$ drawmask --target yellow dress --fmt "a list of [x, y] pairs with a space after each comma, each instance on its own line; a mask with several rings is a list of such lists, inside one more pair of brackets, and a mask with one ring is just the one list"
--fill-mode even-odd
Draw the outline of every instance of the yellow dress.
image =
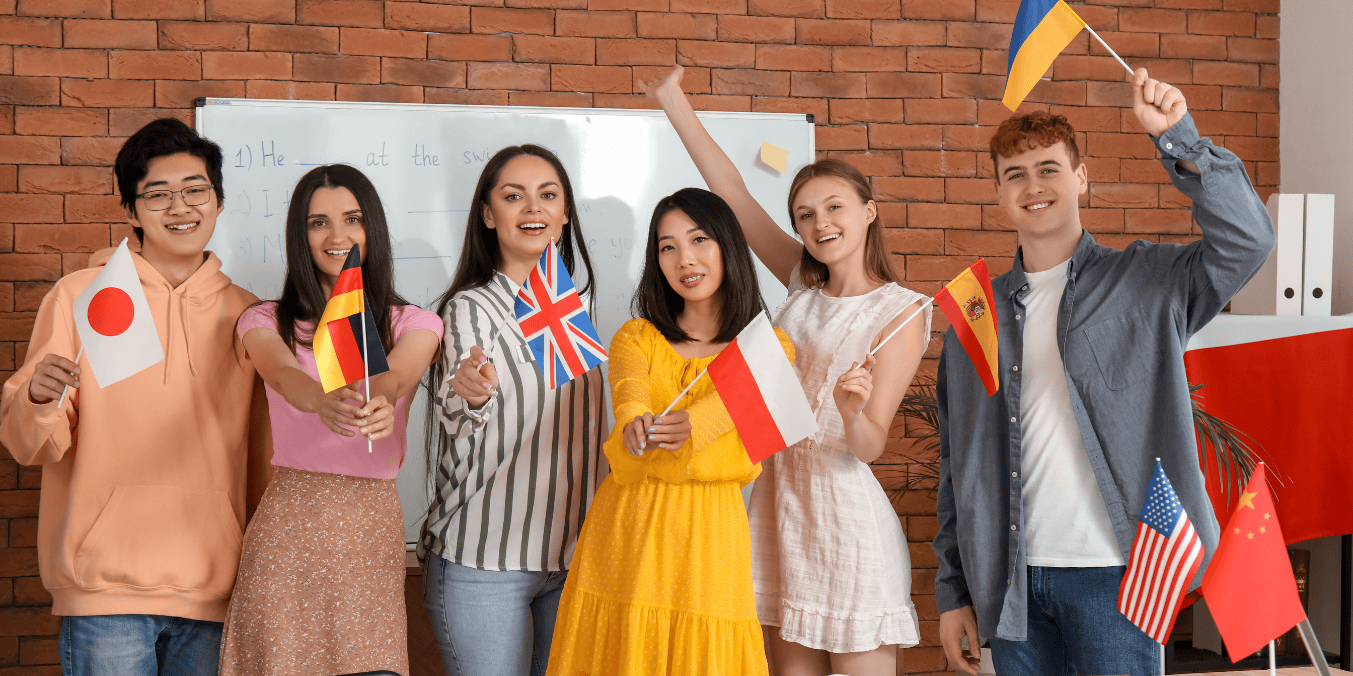
[[[547, 673], [553, 676], [604, 675], [767, 675], [767, 666], [753, 592], [749, 526], [740, 489], [761, 472], [749, 459], [724, 405], [707, 376], [701, 379], [675, 408], [689, 411], [692, 428], [690, 439], [678, 451], [659, 450], [636, 457], [623, 448], [623, 427], [639, 414], [661, 412], [715, 357], [683, 359], [652, 324], [639, 318], [625, 323], [611, 343], [609, 373], [616, 424], [604, 446], [612, 471], [599, 488], [584, 523], [559, 606]], [[775, 330], [791, 361], [794, 349], [783, 330]]]

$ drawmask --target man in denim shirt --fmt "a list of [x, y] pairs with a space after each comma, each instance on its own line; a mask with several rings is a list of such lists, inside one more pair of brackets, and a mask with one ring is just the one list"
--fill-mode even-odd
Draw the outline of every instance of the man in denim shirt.
[[[999, 328], [1000, 390], [990, 398], [953, 330], [948, 333], [940, 360], [937, 392], [941, 441], [936, 590], [942, 643], [952, 666], [976, 674], [978, 629], [989, 638], [998, 675], [1123, 674], [1157, 674], [1157, 645], [1118, 612], [1116, 599], [1144, 495], [1159, 457], [1210, 556], [1219, 533], [1199, 467], [1183, 355], [1188, 338], [1213, 318], [1264, 262], [1274, 243], [1271, 222], [1239, 158], [1198, 135], [1179, 89], [1151, 79], [1143, 68], [1133, 76], [1135, 117], [1155, 142], [1172, 183], [1192, 200], [1203, 238], [1187, 246], [1136, 242], [1121, 251], [1099, 245], [1079, 224], [1078, 197], [1088, 190], [1088, 178], [1067, 120], [1039, 112], [1010, 119], [997, 130], [991, 144], [1000, 201], [1018, 230], [1020, 245], [1012, 270], [992, 282]], [[964, 635], [970, 643], [968, 656], [959, 647]]]

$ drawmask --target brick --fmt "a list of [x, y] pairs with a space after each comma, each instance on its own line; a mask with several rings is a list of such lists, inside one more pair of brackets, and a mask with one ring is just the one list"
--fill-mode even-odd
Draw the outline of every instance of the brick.
[[[60, 139], [53, 137], [27, 136], [8, 136], [0, 136], [0, 164], [52, 165], [61, 163], [60, 150]], [[3, 212], [7, 220], [24, 220]]]
[[[612, 12], [560, 10], [555, 13], [555, 35], [571, 37], [591, 37], [624, 38], [638, 36], [635, 12], [611, 11]], [[647, 14], [654, 18], [648, 22], [650, 29], [660, 31], [664, 17], [672, 17], [671, 24], [678, 26], [686, 25], [684, 18], [698, 15]], [[708, 39], [713, 39], [716, 20], [713, 16], [706, 16], [704, 22], [711, 25]], [[643, 37], [679, 37], [671, 35], [655, 35], [643, 35]]]
[[259, 79], [280, 80], [290, 79], [292, 71], [292, 57], [291, 53], [267, 52], [206, 52], [202, 54], [203, 62], [203, 77], [208, 79], [237, 80]]
[[[1239, 111], [1265, 113], [1278, 113], [1278, 91], [1268, 89], [1254, 89], [1230, 87], [1222, 87], [1222, 109], [1228, 111]], [[1189, 102], [1191, 109], [1193, 106], [1193, 102], [1190, 97]]]
[[202, 74], [201, 55], [195, 52], [155, 51], [114, 51], [109, 56], [109, 77], [113, 79], [176, 80], [199, 80]]
[[755, 66], [756, 46], [751, 44], [739, 43], [708, 42], [688, 41], [682, 40], [677, 42], [677, 59], [679, 64], [687, 66], [750, 68]]
[[1192, 81], [1196, 84], [1210, 84], [1249, 87], [1258, 87], [1260, 83], [1258, 64], [1250, 63], [1237, 63], [1222, 61], [1208, 61], [1194, 60], [1193, 65], [1193, 74]]
[[1126, 82], [1088, 82], [1087, 87], [1087, 104], [1091, 106], [1102, 106], [1116, 108], [1130, 108], [1133, 104], [1133, 89], [1131, 84]]
[[1124, 80], [1124, 71], [1117, 61], [1111, 57], [1068, 55], [1063, 55], [1058, 57], [1050, 70], [1049, 76], [1056, 80], [1071, 80], [1075, 81], [1092, 80], [1118, 82]]
[[593, 64], [598, 51], [596, 41], [591, 38], [556, 37], [525, 35], [513, 36], [513, 55], [516, 62]]
[[901, 15], [901, 0], [826, 0], [825, 5], [826, 15], [831, 18], [848, 19], [898, 19]]
[[108, 76], [108, 52], [101, 50], [18, 47], [14, 51], [13, 71], [16, 75], [95, 78], [104, 78]]
[[588, 0], [505, 0], [505, 6], [512, 8], [537, 8], [560, 9], [585, 10], [588, 6]]
[[36, 607], [26, 608], [0, 608], [0, 636], [55, 635], [60, 627], [60, 618], [51, 614], [50, 608]]
[[902, 18], [943, 20], [948, 21], [975, 21], [975, 9], [976, 3], [972, 0], [902, 0], [901, 7], [901, 14]]
[[16, 3], [9, 3], [10, 10], [6, 13], [17, 13], [21, 15], [32, 15], [50, 17], [77, 18], [108, 18], [112, 16], [112, 5], [111, 0], [20, 0]]
[[1280, 36], [1280, 24], [1278, 16], [1257, 16], [1255, 30], [1253, 37], [1263, 39], [1278, 39]]
[[1269, 64], [1277, 64], [1279, 55], [1279, 44], [1277, 40], [1230, 37], [1226, 39], [1226, 51], [1228, 60]]
[[18, 107], [15, 111], [14, 126], [16, 134], [38, 136], [99, 136], [106, 135], [108, 131], [106, 111], [94, 109], [40, 107], [36, 108]]
[[[107, 223], [126, 220], [126, 213], [120, 202], [120, 197], [116, 195], [65, 195], [65, 223], [101, 223], [105, 229], [105, 237], [107, 232]], [[18, 241], [19, 230], [16, 225], [16, 246]]]
[[1006, 78], [1001, 76], [959, 73], [944, 73], [942, 77], [942, 93], [944, 97], [996, 99], [1002, 99], [1004, 92]]
[[0, 45], [0, 75], [13, 75], [13, 55], [14, 47], [10, 45]]
[[222, 81], [218, 80], [180, 81], [158, 80], [156, 84], [156, 106], [167, 108], [192, 108], [197, 98], [207, 97], [216, 98], [242, 98], [245, 94], [245, 86], [243, 81]]
[[616, 94], [596, 93], [591, 95], [594, 107], [601, 108], [632, 109], [641, 109], [660, 110], [660, 106], [651, 98], [642, 94]]
[[[892, 176], [894, 177], [875, 177], [871, 179], [876, 199], [886, 201], [929, 202], [944, 202], [944, 179], [935, 177]], [[903, 253], [924, 253], [918, 251]], [[941, 250], [933, 253], [942, 253]]]
[[[11, 165], [4, 165], [0, 167], [0, 192], [18, 192], [18, 167]], [[10, 224], [0, 224], [0, 251], [6, 251], [6, 243], [9, 240], [4, 239], [9, 236], [5, 230]], [[11, 241], [9, 245], [13, 245]]]
[[340, 29], [340, 52], [344, 54], [374, 56], [413, 58], [425, 58], [427, 53], [427, 36], [422, 32], [345, 27]]
[[1118, 30], [1125, 32], [1141, 32], [1162, 34], [1171, 33], [1193, 33], [1188, 28], [1188, 17], [1184, 11], [1167, 9], [1144, 8], [1121, 8], [1118, 13]]
[[0, 194], [0, 213], [4, 213], [6, 218], [19, 222], [36, 223], [52, 223], [61, 222], [62, 212], [62, 196], [56, 195]]
[[551, 85], [549, 89], [560, 91], [614, 93], [631, 93], [633, 85], [631, 70], [625, 67], [617, 66], [557, 65], [551, 68]]
[[[943, 231], [934, 230], [905, 229], [890, 227], [885, 230], [885, 239], [889, 252], [897, 254], [915, 254], [942, 255], [944, 246]], [[907, 666], [911, 667], [910, 650], [908, 652]]]
[[587, 8], [602, 11], [647, 11], [651, 12], [678, 11], [669, 7], [668, 0], [589, 0]]
[[1206, 11], [1190, 11], [1188, 17], [1188, 32], [1193, 34], [1214, 35], [1239, 36], [1247, 37], [1255, 35], [1255, 14], [1247, 12]]
[[749, 0], [747, 10], [748, 14], [760, 16], [782, 16], [812, 18], [817, 18], [825, 16], [825, 5], [824, 0]]
[[156, 23], [152, 21], [108, 20], [89, 19], [71, 19], [64, 22], [64, 35], [63, 48], [100, 48], [152, 50], [158, 48], [158, 34]]
[[945, 178], [945, 202], [959, 204], [997, 204], [997, 194], [992, 181], [988, 178]]
[[385, 28], [445, 33], [467, 33], [470, 29], [470, 8], [461, 6], [435, 5], [413, 2], [388, 2], [385, 7]]
[[431, 35], [428, 46], [429, 58], [452, 61], [476, 61], [507, 62], [512, 60], [512, 38], [505, 36], [473, 35]]
[[335, 100], [348, 101], [372, 102], [423, 103], [423, 87], [386, 84], [337, 84]]
[[867, 94], [865, 74], [861, 73], [814, 73], [796, 72], [791, 74], [790, 94], [794, 96], [832, 98], [864, 98]]
[[5, 252], [12, 251], [12, 224], [0, 224], [0, 250]]
[[60, 20], [27, 17], [18, 17], [0, 16], [0, 44], [23, 45], [57, 48], [62, 47], [62, 32]]
[[1146, 159], [1152, 159], [1156, 156], [1155, 146], [1145, 134], [1105, 133], [1086, 133], [1086, 143], [1083, 154], [1093, 157], [1108, 157]]
[[1090, 189], [1090, 206], [1095, 207], [1136, 208], [1155, 209], [1158, 205], [1158, 190], [1156, 185], [1144, 184], [1091, 184]]
[[111, 166], [119, 150], [126, 138], [64, 138], [60, 140], [61, 156], [61, 162], [66, 165]]
[[756, 49], [756, 68], [766, 70], [786, 70], [804, 73], [816, 71], [827, 71], [831, 69], [831, 49], [826, 47], [799, 45], [759, 45]]
[[682, 14], [642, 12], [636, 14], [637, 22], [637, 36], [645, 38], [665, 38], [695, 40], [713, 40], [717, 38], [718, 21], [716, 15], [704, 14]]
[[380, 0], [297, 0], [296, 13], [296, 22], [302, 24], [351, 27], [380, 28], [384, 23], [384, 6]]
[[942, 75], [934, 73], [870, 72], [866, 74], [868, 96], [880, 98], [940, 98], [942, 89]]
[[711, 92], [716, 95], [740, 95], [785, 96], [790, 95], [790, 73], [773, 71], [761, 71], [749, 69], [716, 69], [711, 71]]
[[[676, 64], [676, 41], [668, 39], [597, 39], [596, 44], [596, 65], [650, 65], [671, 66]], [[581, 60], [573, 62], [581, 64], [589, 63]]]
[[406, 85], [448, 87], [464, 87], [466, 80], [466, 67], [464, 63], [451, 63], [433, 60], [384, 58], [381, 65], [381, 79], [383, 83]]
[[58, 638], [53, 637], [22, 637], [20, 644], [20, 662], [24, 665], [59, 665]]
[[795, 23], [796, 42], [808, 45], [854, 45], [863, 46], [871, 44], [870, 22], [866, 21], [797, 19]]
[[[1122, 57], [1159, 57], [1160, 36], [1147, 33], [1133, 33], [1109, 31], [1104, 31], [1100, 34]], [[1088, 44], [1090, 55], [1105, 56], [1110, 54], [1097, 40], [1090, 40]]]
[[309, 54], [294, 54], [292, 66], [292, 79], [303, 81], [310, 81], [361, 84], [375, 84], [380, 82], [380, 59], [373, 56], [356, 56]]
[[204, 20], [204, 5], [203, 0], [176, 0], [172, 2], [164, 2], [160, 0], [113, 0], [113, 19], [147, 19], [156, 20], [160, 19], [177, 20]]
[[747, 14], [746, 0], [671, 0], [669, 11], [676, 12], [706, 13], [715, 14]]
[[948, 23], [946, 45], [950, 47], [967, 47], [983, 49], [990, 48], [995, 45], [1009, 44], [1012, 30], [1011, 25], [1001, 24], [962, 22]]
[[1123, 209], [1097, 208], [1081, 207], [1080, 212], [1080, 219], [1084, 229], [1097, 233], [1123, 233]]
[[777, 43], [793, 43], [795, 39], [795, 20], [791, 18], [725, 15], [720, 15], [718, 22], [718, 39], [722, 42]]
[[[1102, 33], [1106, 31], [1112, 32], [1117, 30], [1117, 8], [1108, 6], [1097, 6], [1093, 1], [1077, 7], [1076, 11], [1089, 26]], [[1113, 0], [1112, 3], [1099, 2], [1099, 4], [1113, 4], [1120, 7], [1126, 5], [1135, 4], [1139, 6], [1151, 6], [1152, 0]]]
[[249, 30], [245, 24], [159, 21], [159, 40], [158, 45], [160, 49], [189, 50], [240, 51], [249, 49]]
[[[65, 79], [60, 82], [60, 98], [62, 105], [104, 108], [105, 107], [146, 107], [154, 105], [154, 82], [142, 80], [93, 80]], [[2, 77], [0, 79], [0, 91], [4, 90]]]
[[0, 550], [0, 576], [6, 577], [27, 576], [34, 576], [39, 574], [37, 552], [36, 548], [6, 548]]
[[15, 107], [12, 105], [0, 105], [0, 135], [10, 135], [14, 133], [14, 113]]
[[[1120, 110], [1108, 108], [1090, 107], [1052, 106], [1049, 110], [1051, 114], [1064, 116], [1077, 132], [1115, 132], [1120, 130], [1119, 120]], [[988, 131], [987, 138], [992, 134]]]
[[1228, 136], [1225, 140], [1225, 147], [1233, 152], [1247, 163], [1256, 161], [1277, 162], [1279, 158], [1279, 146], [1277, 138], [1237, 136]]
[[1010, 232], [971, 230], [945, 231], [945, 254], [951, 256], [1000, 256], [1012, 254], [1018, 246], [1016, 233]]
[[[684, 69], [681, 84], [682, 91], [691, 94], [710, 94], [710, 68], [689, 67]], [[659, 81], [667, 76], [671, 71], [671, 67], [637, 66], [632, 69], [633, 77], [633, 91], [642, 92], [650, 85]]]
[[252, 23], [272, 23], [288, 24], [296, 22], [296, 2], [279, 2], [275, 0], [205, 0], [205, 15], [207, 20], [212, 22], [233, 21]]
[[914, 124], [868, 124], [870, 147], [876, 149], [938, 149], [942, 148], [943, 128], [939, 126]]
[[976, 154], [972, 152], [908, 150], [902, 153], [902, 166], [906, 176], [971, 177], [976, 175]]
[[876, 46], [944, 46], [947, 42], [947, 33], [946, 24], [936, 21], [877, 21], [872, 21], [872, 44]]
[[691, 95], [689, 98], [694, 110], [741, 112], [748, 112], [751, 108], [751, 97], [747, 96], [717, 95]]
[[[110, 246], [110, 231], [107, 223], [72, 223], [63, 225], [51, 224], [15, 224], [15, 253], [55, 253], [78, 252], [91, 253]], [[119, 215], [123, 213], [119, 205]], [[111, 198], [116, 203], [117, 197]]]
[[589, 108], [593, 107], [593, 94], [587, 93], [563, 92], [539, 92], [516, 91], [508, 93], [509, 105], [520, 106], [535, 106]]
[[467, 88], [476, 89], [532, 90], [547, 91], [551, 89], [550, 66], [533, 64], [491, 63], [469, 63], [467, 67]]
[[117, 108], [108, 110], [108, 134], [114, 136], [129, 136], [137, 131], [146, 124], [156, 119], [170, 117], [179, 119], [190, 126], [195, 123], [193, 111], [187, 110], [148, 108]]
[[830, 116], [828, 100], [819, 98], [773, 97], [753, 97], [750, 110], [754, 112], [786, 113], [811, 115], [818, 124], [826, 124]]
[[869, 149], [867, 126], [860, 124], [841, 126], [815, 126], [815, 146], [818, 151], [843, 150], [865, 150]]
[[[50, 282], [20, 282], [13, 284], [15, 291], [14, 311], [23, 312], [35, 312], [39, 310], [41, 303], [54, 284]], [[14, 478], [14, 485], [8, 488], [40, 487], [40, 478], [36, 485], [26, 478], [29, 468], [17, 466]], [[27, 522], [36, 524], [36, 519], [15, 519], [10, 521], [11, 527], [11, 538], [22, 533], [19, 525]], [[30, 542], [23, 543], [15, 542], [12, 538], [10, 546], [36, 546], [36, 526]]]
[[[1154, 160], [1122, 159], [1120, 163], [1119, 181], [1130, 183], [1164, 183], [1170, 180], [1160, 163]], [[1097, 174], [1092, 174], [1092, 180], [1101, 180]]]
[[249, 49], [257, 51], [318, 53], [335, 54], [339, 52], [340, 38], [340, 30], [334, 27], [266, 25], [250, 25], [249, 30]]
[[1183, 234], [1190, 233], [1192, 226], [1191, 212], [1183, 210], [1153, 209], [1124, 209], [1125, 230], [1130, 233]]
[[335, 100], [336, 84], [320, 82], [288, 82], [251, 80], [246, 83], [246, 97], [258, 99], [317, 100]]
[[845, 161], [852, 165], [867, 177], [886, 177], [897, 176], [902, 173], [902, 166], [900, 153], [894, 151], [854, 152], [831, 151], [827, 153], [828, 157]]
[[907, 71], [907, 49], [899, 47], [866, 47], [846, 46], [833, 49], [833, 71], [846, 72]]
[[[7, 547], [35, 547], [37, 543], [37, 519], [33, 518], [22, 518], [9, 520], [9, 537]], [[41, 287], [43, 296], [51, 286], [44, 284], [23, 284], [19, 286]], [[38, 306], [34, 305], [28, 311], [36, 311]], [[17, 467], [13, 467], [15, 477], [17, 481]], [[7, 485], [5, 489], [13, 489], [14, 485]], [[41, 295], [37, 298], [40, 302]]]
[[863, 122], [904, 122], [904, 107], [902, 99], [889, 99], [867, 98], [865, 99], [838, 99], [830, 101], [830, 124], [847, 124]]
[[930, 47], [912, 47], [907, 49], [906, 69], [913, 72], [976, 73], [980, 71], [980, 50], [964, 48]]
[[506, 33], [517, 34], [554, 35], [554, 14], [551, 10], [531, 9], [518, 9], [473, 7], [471, 11], [471, 30], [475, 33], [485, 34]]
[[906, 113], [905, 122], [911, 124], [971, 124], [977, 122], [976, 105], [974, 101], [969, 99], [908, 99], [906, 105]]
[[1160, 36], [1160, 57], [1165, 58], [1222, 60], [1227, 59], [1227, 39], [1223, 36], [1199, 35], [1173, 35], [1167, 34]]

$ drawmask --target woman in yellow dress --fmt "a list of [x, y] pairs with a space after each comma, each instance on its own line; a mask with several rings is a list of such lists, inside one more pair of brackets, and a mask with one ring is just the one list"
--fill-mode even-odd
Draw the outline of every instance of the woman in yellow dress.
[[[700, 378], [670, 413], [655, 417], [687, 387], [752, 318], [765, 310], [749, 250], [731, 208], [719, 197], [702, 189], [686, 188], [659, 201], [651, 220], [643, 272], [632, 303], [637, 316], [618, 330], [611, 343], [609, 373], [616, 425], [603, 447], [613, 469], [599, 489], [582, 530], [560, 605], [547, 673], [554, 676], [603, 675], [756, 675], [768, 672], [753, 594], [749, 529], [741, 489], [761, 472], [751, 461], [710, 378]], [[783, 331], [775, 330], [791, 361], [794, 349]]]

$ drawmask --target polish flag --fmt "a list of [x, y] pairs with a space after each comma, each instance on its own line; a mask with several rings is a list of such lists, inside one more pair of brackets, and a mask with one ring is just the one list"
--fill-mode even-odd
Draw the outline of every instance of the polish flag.
[[74, 301], [73, 310], [75, 324], [98, 387], [105, 388], [163, 360], [165, 354], [125, 238], [93, 281]]
[[751, 461], [757, 463], [818, 431], [815, 416], [808, 403], [801, 385], [767, 316], [763, 312], [750, 322], [739, 334], [709, 365], [707, 371], [732, 419]]

